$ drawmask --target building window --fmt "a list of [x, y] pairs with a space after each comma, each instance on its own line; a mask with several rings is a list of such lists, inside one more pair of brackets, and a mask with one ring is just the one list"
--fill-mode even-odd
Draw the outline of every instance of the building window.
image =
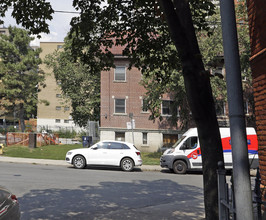
[[59, 49], [63, 48], [63, 45], [57, 45], [57, 49]]
[[61, 110], [61, 106], [56, 106], [56, 110], [59, 111]]
[[69, 120], [64, 120], [64, 123], [69, 123]]
[[148, 101], [146, 99], [142, 99], [142, 112], [148, 112]]
[[224, 116], [225, 114], [225, 105], [224, 101], [220, 100], [216, 100], [215, 105], [216, 111], [216, 115], [219, 116]]
[[125, 99], [115, 99], [115, 113], [126, 113], [125, 108], [126, 110], [125, 105]]
[[167, 100], [163, 100], [162, 103], [162, 115], [166, 115], [171, 116], [173, 112], [172, 113], [172, 109], [171, 106], [173, 105], [173, 101]]
[[148, 141], [147, 134], [148, 133], [144, 132], [142, 134], [142, 140], [144, 141], [142, 141], [145, 146], [148, 142], [147, 139]]
[[125, 132], [115, 132], [115, 140], [120, 141], [125, 141]]
[[69, 111], [70, 109], [70, 107], [66, 106], [64, 107], [64, 111]]
[[58, 98], [61, 98], [63, 96], [60, 94], [56, 94], [57, 99]]
[[115, 73], [114, 80], [117, 81], [126, 81], [126, 67], [116, 67], [115, 69]]
[[59, 119], [55, 119], [55, 123], [60, 123], [62, 121]]

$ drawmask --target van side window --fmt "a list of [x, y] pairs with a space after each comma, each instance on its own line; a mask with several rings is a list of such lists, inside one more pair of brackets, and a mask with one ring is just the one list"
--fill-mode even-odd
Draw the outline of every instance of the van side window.
[[184, 144], [185, 145], [185, 149], [193, 149], [197, 148], [197, 146], [198, 138], [196, 137], [189, 137]]

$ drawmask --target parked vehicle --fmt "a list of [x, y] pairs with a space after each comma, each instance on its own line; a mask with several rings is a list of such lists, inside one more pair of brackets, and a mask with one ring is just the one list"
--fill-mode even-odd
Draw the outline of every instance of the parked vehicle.
[[[164, 168], [168, 168], [178, 174], [183, 174], [187, 172], [187, 170], [198, 169], [202, 169], [202, 161], [200, 145], [199, 141], [198, 136], [197, 128], [191, 128], [175, 143], [171, 149], [166, 150], [160, 159], [160, 165]], [[248, 153], [250, 164], [250, 168], [258, 168], [258, 142], [256, 133], [254, 128], [246, 128], [247, 135]], [[220, 128], [220, 132], [221, 136], [224, 155], [225, 169], [232, 169], [232, 152], [231, 147], [230, 128]]]
[[20, 210], [18, 201], [15, 195], [13, 195], [10, 191], [5, 188], [1, 186], [0, 187], [0, 220], [19, 220], [20, 218]]
[[66, 161], [71, 164], [73, 164], [75, 168], [81, 169], [88, 165], [94, 165], [115, 166], [120, 166], [123, 171], [132, 171], [135, 166], [142, 166], [142, 161], [140, 152], [133, 144], [125, 142], [117, 141], [102, 141], [95, 144], [88, 148], [74, 149], [67, 152], [66, 157]]

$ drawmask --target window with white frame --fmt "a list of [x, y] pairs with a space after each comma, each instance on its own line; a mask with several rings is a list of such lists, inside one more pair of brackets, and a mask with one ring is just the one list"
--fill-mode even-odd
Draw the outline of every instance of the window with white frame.
[[55, 123], [60, 123], [62, 121], [59, 119], [55, 119]]
[[65, 118], [64, 123], [69, 123], [69, 120], [66, 120]]
[[147, 132], [143, 132], [142, 135], [142, 140], [144, 141], [142, 141], [145, 146], [148, 142], [148, 139]]
[[121, 141], [125, 141], [125, 132], [115, 132], [115, 140]]
[[142, 112], [148, 112], [148, 103], [147, 99], [143, 98], [145, 99], [142, 99]]
[[115, 99], [115, 113], [122, 113], [120, 114], [126, 113], [126, 103], [125, 99]]
[[124, 66], [117, 66], [115, 69], [114, 76], [114, 80], [117, 81], [126, 81], [126, 67]]
[[162, 115], [171, 116], [173, 114], [172, 109], [173, 101], [169, 100], [163, 100], [162, 103]]

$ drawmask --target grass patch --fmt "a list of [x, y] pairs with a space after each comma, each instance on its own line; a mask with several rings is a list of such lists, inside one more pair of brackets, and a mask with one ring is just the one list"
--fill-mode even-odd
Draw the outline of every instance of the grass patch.
[[[77, 144], [73, 145], [51, 145], [34, 148], [31, 148], [23, 146], [13, 146], [5, 147], [3, 150], [4, 153], [3, 156], [15, 157], [28, 158], [43, 159], [64, 160], [67, 152], [68, 151], [72, 149], [81, 148], [83, 147], [82, 144]], [[160, 156], [163, 154], [156, 152], [152, 153], [142, 152], [141, 155], [143, 162], [144, 165], [159, 165], [160, 163]]]
[[143, 162], [144, 165], [160, 165], [160, 158], [162, 154], [163, 153], [158, 152], [150, 153], [146, 152], [142, 152], [141, 155]]
[[68, 151], [72, 149], [78, 148], [82, 148], [82, 144], [78, 144], [76, 145], [51, 145], [34, 148], [31, 148], [23, 146], [13, 146], [5, 147], [4, 150], [4, 156], [15, 157], [27, 158], [44, 159], [64, 160], [67, 152]]

